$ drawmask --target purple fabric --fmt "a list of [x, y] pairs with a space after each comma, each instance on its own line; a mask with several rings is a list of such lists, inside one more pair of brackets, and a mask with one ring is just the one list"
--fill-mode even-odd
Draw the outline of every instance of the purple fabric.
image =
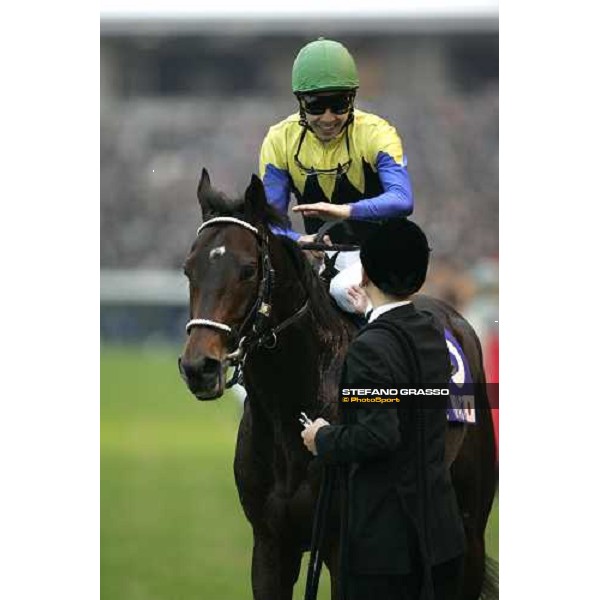
[[[448, 347], [450, 360], [452, 365], [451, 391], [458, 392], [450, 395], [449, 404], [447, 411], [447, 417], [449, 421], [475, 423], [474, 397], [472, 390], [473, 381], [468, 361], [461, 346], [451, 332], [447, 328], [445, 331], [446, 342]], [[461, 390], [465, 388], [471, 393], [461, 394]]]

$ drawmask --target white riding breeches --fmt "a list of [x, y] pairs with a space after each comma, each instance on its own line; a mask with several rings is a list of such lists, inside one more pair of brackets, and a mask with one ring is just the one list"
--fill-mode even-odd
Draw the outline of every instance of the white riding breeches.
[[[349, 252], [340, 252], [336, 260], [335, 265], [339, 272], [331, 281], [330, 286], [330, 294], [342, 310], [349, 313], [355, 313], [356, 311], [348, 295], [348, 289], [352, 286], [358, 286], [362, 278], [362, 266], [360, 260], [360, 250]], [[336, 253], [327, 251], [329, 257]]]

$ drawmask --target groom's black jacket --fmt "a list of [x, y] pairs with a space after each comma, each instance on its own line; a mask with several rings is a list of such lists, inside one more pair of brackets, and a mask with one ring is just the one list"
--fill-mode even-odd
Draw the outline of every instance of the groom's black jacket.
[[[347, 535], [347, 569], [353, 574], [405, 574], [415, 569], [422, 558], [423, 543], [427, 544], [431, 564], [435, 565], [459, 556], [464, 550], [464, 532], [448, 470], [444, 462], [447, 396], [404, 396], [398, 409], [369, 404], [363, 408], [342, 408], [342, 424], [322, 427], [316, 435], [317, 455], [327, 464], [344, 464], [345, 494], [342, 529]], [[411, 303], [388, 311], [362, 329], [350, 347], [343, 367], [341, 387], [397, 387], [404, 384], [443, 385], [450, 380], [450, 364], [443, 332], [431, 315], [417, 311]], [[422, 461], [426, 475], [426, 498], [419, 498], [417, 480], [418, 445], [417, 422], [420, 417], [424, 434]], [[404, 343], [406, 336], [413, 340], [412, 346]], [[425, 512], [419, 510], [419, 503], [427, 507]], [[416, 349], [418, 361], [410, 357]], [[422, 407], [419, 418], [417, 408], [420, 402]]]

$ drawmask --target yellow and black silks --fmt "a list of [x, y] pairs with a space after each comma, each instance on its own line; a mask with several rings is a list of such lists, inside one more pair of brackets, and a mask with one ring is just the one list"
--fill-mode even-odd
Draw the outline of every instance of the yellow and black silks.
[[[382, 220], [411, 214], [413, 207], [413, 194], [402, 143], [394, 127], [380, 117], [355, 109], [353, 121], [336, 139], [323, 143], [309, 129], [302, 140], [303, 128], [300, 124], [300, 115], [296, 113], [270, 128], [262, 146], [260, 158], [260, 175], [263, 181], [268, 201], [286, 217], [292, 191], [300, 205], [326, 201], [336, 204], [351, 204], [351, 218], [330, 232], [331, 240], [338, 243], [356, 243], [364, 239]], [[323, 221], [316, 218], [304, 218], [306, 233], [315, 233]], [[274, 228], [274, 232], [297, 240], [300, 235], [291, 228], [288, 220], [288, 227]], [[328, 173], [310, 173], [310, 168], [333, 171]], [[298, 152], [298, 162], [294, 158]]]

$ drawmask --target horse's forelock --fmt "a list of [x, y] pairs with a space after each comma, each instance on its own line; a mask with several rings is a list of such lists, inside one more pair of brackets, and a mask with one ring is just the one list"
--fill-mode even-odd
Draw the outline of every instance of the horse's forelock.
[[210, 190], [210, 192], [205, 196], [204, 203], [206, 209], [204, 217], [205, 220], [219, 216], [231, 216], [238, 217], [243, 216], [243, 200], [237, 199], [231, 199], [224, 194], [214, 190]]
[[[242, 219], [247, 220], [247, 212], [244, 198], [230, 198], [218, 191], [211, 190], [205, 197], [205, 203], [204, 220], [220, 216], [230, 216]], [[266, 204], [262, 207], [260, 223], [253, 222], [252, 224], [256, 226], [264, 225], [265, 226], [273, 225], [280, 226], [284, 225], [286, 220], [275, 208], [268, 204]]]

